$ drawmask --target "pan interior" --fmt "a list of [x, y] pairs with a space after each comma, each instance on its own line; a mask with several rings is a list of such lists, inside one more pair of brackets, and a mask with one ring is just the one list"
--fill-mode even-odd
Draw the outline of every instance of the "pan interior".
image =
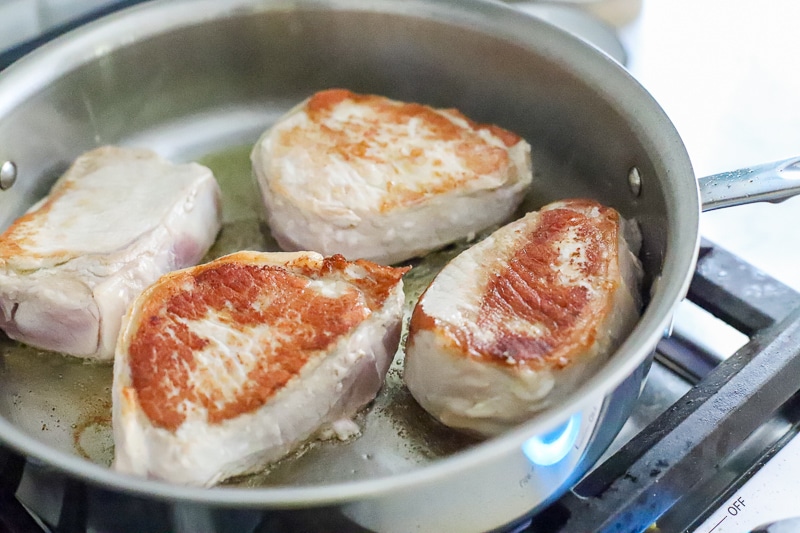
[[[558, 198], [588, 196], [618, 208], [626, 217], [638, 219], [644, 236], [643, 260], [650, 280], [659, 274], [666, 247], [667, 208], [657, 160], [631, 123], [605, 96], [601, 87], [589, 85], [549, 56], [472, 27], [412, 16], [364, 11], [334, 12], [311, 8], [242, 13], [177, 29], [111, 51], [77, 67], [37, 91], [0, 121], [0, 147], [21, 168], [20, 183], [8, 194], [0, 193], [0, 227], [5, 227], [44, 193], [59, 173], [80, 153], [102, 143], [149, 147], [175, 161], [198, 160], [214, 170], [224, 193], [224, 227], [208, 258], [243, 249], [278, 250], [264, 223], [258, 194], [251, 176], [248, 153], [257, 136], [288, 109], [317, 90], [335, 86], [443, 107], [456, 107], [475, 120], [498, 124], [525, 137], [533, 147], [534, 182], [520, 214]], [[111, 365], [90, 363], [32, 349], [2, 338], [0, 346], [0, 415], [28, 434], [56, 448], [108, 466], [113, 456], [110, 422]], [[347, 443], [313, 443], [265, 473], [232, 482], [249, 486], [304, 485], [373, 478], [414, 469], [475, 445], [476, 441], [438, 425], [413, 401], [401, 380], [402, 356], [397, 356], [377, 401], [360, 416], [363, 436]], [[416, 261], [406, 280], [409, 307], [434, 274], [469, 243], [461, 242]], [[628, 171], [634, 164], [648, 181], [637, 198], [628, 191]]]
[[[447, 428], [433, 419], [414, 400], [402, 381], [403, 349], [401, 345], [388, 372], [385, 385], [374, 402], [355, 419], [362, 428], [362, 436], [343, 443], [337, 441], [311, 442], [262, 473], [228, 481], [225, 485], [248, 486], [305, 485], [373, 478], [410, 470], [475, 445], [479, 440]], [[113, 459], [113, 439], [111, 427], [111, 396], [112, 364], [96, 363], [37, 349], [3, 338], [0, 343], [0, 413], [28, 433], [56, 448], [79, 455], [100, 465], [110, 466]], [[221, 138], [213, 125], [221, 122], [242, 124], [235, 118], [244, 114], [242, 110], [233, 110], [222, 116], [206, 115], [138, 135], [121, 143], [133, 146], [158, 146], [175, 161], [197, 161], [212, 169], [223, 191], [223, 228], [203, 262], [240, 250], [280, 251], [265, 223], [258, 188], [251, 175], [249, 153], [262, 127], [226, 130]], [[495, 229], [490, 228], [471, 241], [463, 240], [407, 263], [412, 269], [404, 278], [406, 301], [403, 339], [413, 305], [426, 286], [449, 260]], [[542, 201], [532, 191], [517, 215], [522, 215]], [[262, 126], [289, 110], [277, 105], [274, 112], [261, 113]], [[548, 157], [543, 152], [535, 158], [543, 163]], [[557, 172], [554, 168], [538, 167], [547, 172]], [[170, 139], [183, 139], [181, 144], [170, 143]], [[194, 142], [186, 143], [188, 136], [195, 136]], [[217, 148], [206, 152], [207, 145]], [[240, 144], [245, 137], [249, 142]]]

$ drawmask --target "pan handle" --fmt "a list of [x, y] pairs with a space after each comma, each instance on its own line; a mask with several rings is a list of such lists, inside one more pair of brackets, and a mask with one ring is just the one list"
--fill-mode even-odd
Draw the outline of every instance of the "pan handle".
[[703, 212], [720, 208], [756, 202], [766, 201], [774, 203], [780, 202], [800, 193], [800, 157], [788, 159], [747, 168], [708, 176], [698, 179]]

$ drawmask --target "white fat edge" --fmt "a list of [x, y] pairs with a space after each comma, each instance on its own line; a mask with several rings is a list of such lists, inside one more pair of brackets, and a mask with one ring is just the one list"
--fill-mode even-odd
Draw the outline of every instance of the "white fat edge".
[[640, 225], [636, 219], [627, 219], [620, 216], [620, 224], [621, 232], [629, 251], [633, 256], [638, 258], [642, 244], [642, 235]]
[[[471, 417], [484, 417], [493, 416], [501, 418], [512, 412], [528, 414], [531, 410], [536, 411], [542, 407], [531, 409], [531, 404], [536, 405], [547, 397], [552, 391], [555, 385], [555, 377], [553, 372], [548, 368], [534, 370], [524, 364], [518, 367], [504, 367], [493, 364], [483, 364], [473, 361], [468, 362], [476, 366], [475, 371], [484, 374], [481, 379], [484, 383], [495, 383], [494, 394], [488, 395], [471, 404], [469, 408], [465, 410], [465, 415]], [[517, 414], [514, 418], [521, 416]]]
[[641, 291], [645, 273], [642, 263], [638, 256], [641, 246], [641, 232], [637, 221], [620, 218], [622, 238], [618, 239], [617, 256], [621, 278], [625, 289], [631, 297], [637, 316], [641, 314], [643, 303], [643, 297]]
[[29, 303], [38, 299], [52, 307], [62, 307], [66, 310], [77, 307], [94, 309], [98, 322], [97, 349], [81, 356], [93, 359], [108, 359], [113, 356], [122, 317], [132, 300], [146, 287], [172, 267], [169, 251], [164, 249], [164, 241], [170, 237], [166, 228], [156, 227], [150, 234], [138, 239], [133, 246], [121, 250], [116, 254], [83, 255], [57, 266], [19, 273], [12, 270], [4, 275], [0, 272], [0, 282], [3, 286], [4, 299]]
[[170, 242], [170, 233], [168, 228], [157, 225], [144, 232], [127, 246], [114, 251], [82, 254], [64, 263], [43, 270], [43, 272], [50, 271], [55, 275], [70, 273], [81, 279], [90, 287], [94, 287], [115, 274], [120, 273], [124, 276], [134, 275], [136, 270], [130, 268], [152, 263], [146, 270], [150, 270], [150, 277], [147, 282], [147, 286], [167, 271], [159, 271], [155, 260], [158, 255], [169, 251], [165, 244]]
[[[246, 260], [257, 262], [258, 264], [289, 268], [289, 265], [298, 261], [307, 262], [313, 267], [319, 268], [324, 260], [324, 256], [318, 252], [312, 251], [298, 251], [294, 252], [244, 252], [251, 256]], [[243, 252], [236, 252], [222, 258], [235, 256]]]
[[148, 440], [148, 435], [151, 425], [140, 406], [137, 393], [131, 389], [132, 395], [123, 395], [123, 389], [130, 389], [132, 382], [129, 359], [126, 345], [121, 343], [115, 355], [113, 369], [112, 392], [112, 430], [115, 446], [112, 467], [116, 470], [132, 474], [147, 475], [147, 466], [150, 460], [150, 446]]
[[[63, 308], [66, 314], [74, 310], [89, 310], [91, 314], [97, 315], [97, 309], [93, 300], [91, 290], [81, 278], [73, 275], [61, 276], [55, 275], [51, 272], [37, 271], [35, 276], [20, 276], [15, 273], [5, 276], [0, 273], [0, 300], [4, 305], [6, 317], [15, 316], [15, 322], [21, 321], [29, 327], [43, 313]], [[46, 323], [42, 327], [49, 327]]]
[[[203, 247], [196, 260], [201, 259], [213, 244], [222, 226], [222, 193], [216, 179], [211, 170], [196, 163], [188, 163], [187, 166], [194, 167], [197, 171], [197, 178], [184, 187], [184, 194], [180, 197], [176, 196], [172, 208], [167, 210], [160, 224], [168, 230], [170, 237], [167, 244], [171, 245], [178, 241], [178, 237], [188, 239]], [[189, 265], [175, 265], [182, 268]]]
[[506, 366], [483, 362], [452, 352], [439, 345], [434, 332], [422, 331], [415, 340], [413, 357], [409, 357], [406, 362], [405, 375], [406, 383], [416, 399], [430, 412], [447, 425], [471, 430], [486, 435], [496, 434], [524, 420], [547, 405], [557, 384], [554, 372], [547, 368], [535, 370], [522, 365]]
[[533, 176], [533, 163], [531, 155], [531, 146], [524, 140], [521, 141], [507, 149], [512, 168], [516, 171], [516, 175], [512, 174], [510, 177], [511, 180], [515, 180], [520, 185], [526, 187], [532, 182]]

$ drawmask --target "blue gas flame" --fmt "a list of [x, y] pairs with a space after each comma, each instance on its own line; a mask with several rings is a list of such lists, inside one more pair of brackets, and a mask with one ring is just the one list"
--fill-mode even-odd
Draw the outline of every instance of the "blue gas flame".
[[530, 438], [522, 445], [522, 451], [534, 465], [547, 466], [556, 464], [566, 457], [577, 438], [581, 423], [581, 413], [576, 413], [563, 424], [545, 435], [541, 435]]

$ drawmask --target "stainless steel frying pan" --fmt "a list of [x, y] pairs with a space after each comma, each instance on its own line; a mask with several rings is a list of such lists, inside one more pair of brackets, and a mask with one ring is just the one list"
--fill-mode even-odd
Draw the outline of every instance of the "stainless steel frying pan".
[[[0, 228], [4, 228], [35, 201], [78, 154], [102, 143], [147, 146], [174, 160], [200, 160], [215, 169], [224, 189], [225, 227], [211, 255], [247, 248], [275, 249], [263, 227], [246, 156], [251, 144], [279, 115], [318, 89], [337, 87], [459, 109], [478, 121], [497, 123], [524, 136], [532, 144], [535, 178], [523, 210], [532, 209], [558, 197], [589, 196], [615, 207], [641, 225], [649, 301], [640, 323], [600, 372], [588, 378], [568, 399], [515, 430], [485, 442], [472, 441], [434, 423], [413, 401], [402, 384], [400, 353], [383, 392], [362, 418], [363, 436], [346, 444], [314, 444], [265, 473], [212, 489], [195, 489], [120, 475], [107, 468], [113, 452], [109, 428], [111, 369], [31, 349], [0, 339], [0, 442], [28, 457], [29, 493], [52, 494], [82, 486], [84, 512], [117, 531], [122, 514], [135, 513], [134, 529], [145, 523], [161, 529], [275, 530], [483, 531], [510, 525], [555, 497], [588, 469], [618, 432], [635, 401], [655, 345], [668, 328], [674, 308], [685, 293], [696, 260], [700, 209], [758, 200], [777, 200], [793, 193], [793, 162], [701, 180], [702, 195], [679, 136], [657, 104], [620, 66], [600, 52], [541, 21], [500, 4], [474, 0], [316, 0], [165, 0], [146, 3], [79, 29], [35, 51], [0, 74], [0, 183]], [[443, 263], [466, 245], [460, 243], [417, 262], [408, 279], [409, 303]]]

